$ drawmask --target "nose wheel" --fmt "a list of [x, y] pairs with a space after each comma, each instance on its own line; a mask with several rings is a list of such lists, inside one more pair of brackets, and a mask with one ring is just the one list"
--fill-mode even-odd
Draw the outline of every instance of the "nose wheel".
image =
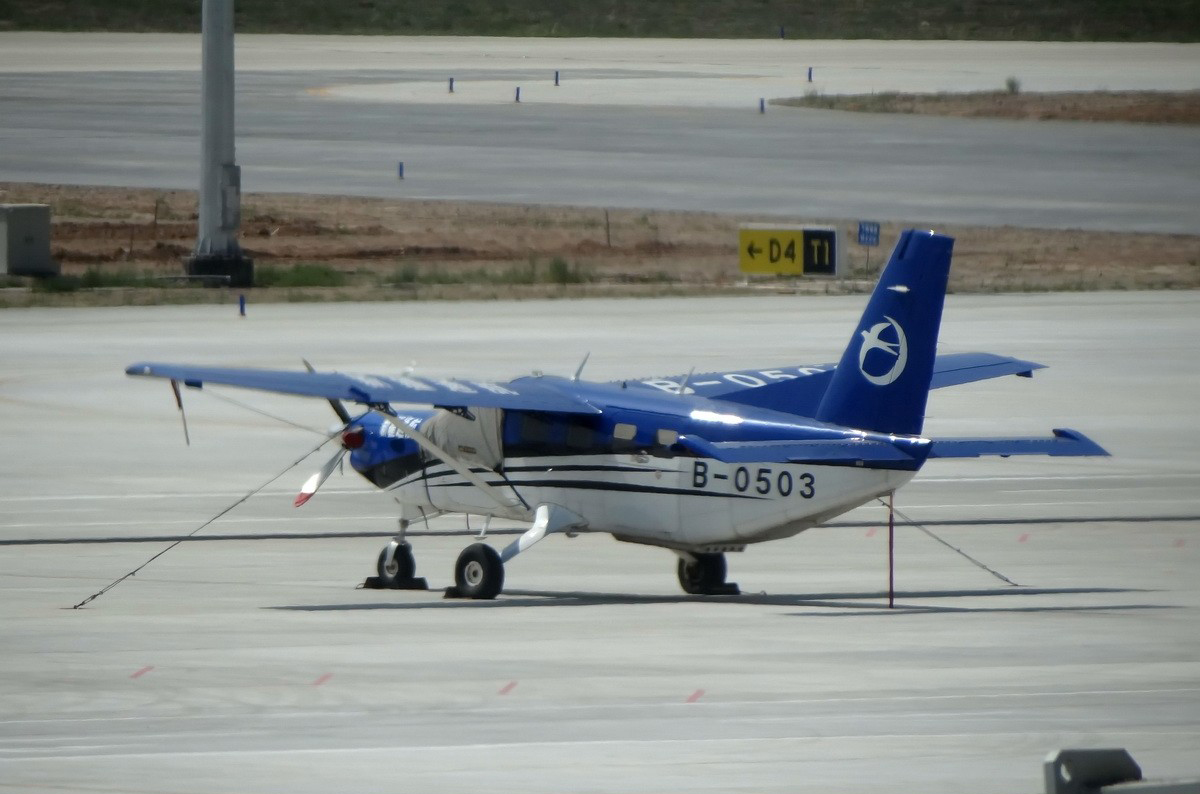
[[428, 590], [426, 578], [414, 576], [416, 566], [411, 544], [394, 541], [382, 549], [377, 560], [377, 576], [367, 578], [362, 587], [369, 589], [393, 589]]

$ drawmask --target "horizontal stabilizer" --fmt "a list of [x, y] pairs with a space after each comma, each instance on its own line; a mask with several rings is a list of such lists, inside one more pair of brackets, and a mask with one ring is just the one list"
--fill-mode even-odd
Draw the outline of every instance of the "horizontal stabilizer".
[[476, 380], [442, 379], [426, 378], [409, 375], [392, 376], [236, 368], [219, 368], [153, 363], [136, 363], [126, 369], [127, 375], [170, 378], [196, 389], [208, 383], [302, 396], [351, 401], [371, 405], [395, 402], [455, 407], [487, 407], [588, 414], [600, 413], [598, 409], [538, 378], [523, 378], [504, 383]]
[[934, 439], [928, 458], [968, 458], [984, 456], [1039, 455], [1060, 456], [1109, 456], [1106, 450], [1078, 431], [1066, 429], [1053, 429], [1054, 437]]
[[[655, 389], [678, 395], [685, 385], [689, 392], [703, 397], [808, 417], [815, 413], [830, 384], [836, 363], [790, 365], [768, 369], [754, 369], [667, 376], [641, 380], [621, 381], [634, 388]], [[1043, 364], [991, 353], [966, 352], [941, 354], [935, 357], [930, 388], [936, 389], [1011, 375], [1031, 377], [1034, 370], [1045, 368]]]
[[1043, 364], [995, 354], [974, 352], [966, 353], [941, 354], [936, 357], [930, 387], [934, 389], [952, 386], [1011, 375], [1031, 377], [1034, 370], [1045, 368]]
[[921, 439], [898, 439], [894, 441], [868, 438], [856, 439], [831, 439], [714, 443], [695, 436], [681, 436], [676, 444], [700, 456], [731, 464], [750, 463], [799, 463], [817, 465], [856, 466], [891, 469], [916, 470], [924, 459], [928, 448], [928, 441]]

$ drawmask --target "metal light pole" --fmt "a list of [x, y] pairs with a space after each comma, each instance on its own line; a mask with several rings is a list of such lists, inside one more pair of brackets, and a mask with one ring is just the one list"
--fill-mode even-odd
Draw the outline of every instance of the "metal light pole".
[[240, 168], [235, 164], [234, 143], [234, 0], [202, 0], [202, 115], [201, 144], [202, 152], [198, 239], [192, 255], [187, 261], [187, 274], [194, 276], [226, 276], [231, 287], [253, 286], [253, 263], [242, 251], [236, 239], [240, 220]]

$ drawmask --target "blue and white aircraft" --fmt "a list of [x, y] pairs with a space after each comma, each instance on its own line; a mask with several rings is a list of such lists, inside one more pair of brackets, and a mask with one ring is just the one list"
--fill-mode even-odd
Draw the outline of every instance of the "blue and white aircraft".
[[378, 581], [389, 587], [413, 586], [416, 561], [404, 534], [411, 522], [444, 513], [473, 514], [528, 522], [529, 529], [501, 550], [479, 541], [463, 550], [454, 567], [459, 596], [489, 600], [501, 593], [507, 564], [551, 533], [604, 532], [621, 541], [665, 548], [678, 555], [677, 575], [684, 590], [692, 595], [737, 592], [726, 580], [726, 555], [752, 544], [790, 537], [901, 487], [930, 459], [1020, 455], [1088, 456], [1108, 453], [1079, 432], [1059, 429], [1044, 438], [925, 438], [922, 429], [929, 390], [1006, 375], [1029, 376], [1040, 364], [987, 353], [935, 354], [954, 239], [911, 229], [902, 234], [837, 365], [797, 366], [613, 382], [535, 375], [500, 381], [208, 367], [152, 363], [131, 364], [126, 374], [166, 378], [193, 388], [216, 384], [328, 399], [340, 418], [340, 450], [301, 490], [297, 506], [311, 497], [348, 452], [352, 468], [400, 502], [400, 533], [378, 556]]

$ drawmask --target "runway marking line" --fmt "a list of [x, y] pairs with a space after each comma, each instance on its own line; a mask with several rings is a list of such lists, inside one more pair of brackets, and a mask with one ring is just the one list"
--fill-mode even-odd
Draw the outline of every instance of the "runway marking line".
[[506, 695], [512, 691], [517, 686], [518, 682], [514, 680], [512, 680], [498, 691], [498, 695]]
[[[111, 753], [44, 754], [12, 759], [18, 762], [27, 763], [126, 758], [211, 757], [321, 755], [377, 753], [395, 753], [395, 744], [341, 748], [312, 747], [263, 749], [255, 748], [228, 750], [189, 750]], [[636, 749], [650, 745], [729, 745], [730, 738], [638, 738], [629, 739], [575, 739], [520, 742], [501, 742], [417, 745], [412, 747], [424, 752], [445, 751], [458, 756], [465, 752], [517, 749], [527, 750], [531, 747], [560, 748], [601, 746], [610, 747], [626, 745]], [[833, 734], [801, 738], [824, 743], [835, 741], [860, 741], [877, 742], [892, 739], [961, 739], [965, 737], [1005, 738], [1027, 738], [1031, 733], [1027, 730], [966, 733], [938, 733], [916, 732], [865, 734]], [[1197, 730], [1124, 730], [1115, 729], [1098, 734], [1126, 740], [1130, 737], [1197, 736]], [[744, 743], [775, 743], [792, 752], [798, 737], [748, 737], [735, 740]], [[1041, 735], [1057, 735], [1045, 730]]]
[[[1151, 481], [1156, 484], [1166, 481], [1180, 481], [1193, 482], [1196, 476], [1190, 473], [1176, 474], [1129, 474], [1116, 474], [1013, 476], [1012, 475], [967, 477], [923, 476], [915, 482], [919, 484], [954, 483], [974, 483], [1015, 481], [1108, 480], [1119, 479], [1125, 481]], [[132, 494], [94, 493], [76, 494], [22, 495], [0, 497], [0, 503], [19, 502], [57, 502], [83, 500], [109, 501], [152, 500], [186, 498], [228, 498], [240, 496], [241, 492], [227, 491], [175, 492]], [[376, 492], [368, 488], [348, 488], [326, 485], [322, 487], [323, 497], [340, 496], [355, 497]], [[260, 496], [294, 496], [293, 490], [271, 489], [262, 491]], [[1028, 489], [1032, 492], [1045, 492], [1049, 489]]]
[[321, 686], [333, 677], [333, 673], [324, 673], [312, 682], [312, 687]]
[[697, 689], [686, 699], [685, 703], [693, 703], [699, 700], [705, 693], [705, 689]]
[[[929, 694], [882, 697], [851, 697], [793, 698], [771, 702], [779, 706], [852, 703], [897, 703], [973, 699], [986, 700], [1002, 700], [1039, 699], [1049, 697], [1086, 697], [1092, 700], [1098, 696], [1149, 695], [1200, 693], [1200, 687], [1175, 687], [1168, 688], [1100, 690], [1043, 691], [966, 694]], [[104, 722], [110, 723], [152, 722], [163, 718], [156, 716], [43, 718], [33, 719], [0, 719], [0, 725], [49, 725]], [[299, 710], [283, 713], [283, 717], [369, 717], [373, 712], [356, 710]], [[599, 709], [611, 711], [627, 710], [631, 704], [610, 704], [602, 706], [591, 704], [585, 706], [530, 706], [529, 712], [561, 712], [583, 710], [592, 711]], [[177, 721], [204, 721], [244, 717], [239, 713], [210, 714], [172, 717]], [[732, 708], [762, 705], [761, 701], [723, 701], [713, 702], [713, 707]], [[462, 709], [462, 714], [486, 714], [499, 713], [496, 706]], [[1184, 731], [1159, 732], [1166, 734], [1182, 733], [1188, 735], [1200, 733], [1200, 729], [1188, 729]]]
[[130, 677], [132, 679], [137, 679], [155, 668], [152, 666], [146, 666], [132, 673]]

